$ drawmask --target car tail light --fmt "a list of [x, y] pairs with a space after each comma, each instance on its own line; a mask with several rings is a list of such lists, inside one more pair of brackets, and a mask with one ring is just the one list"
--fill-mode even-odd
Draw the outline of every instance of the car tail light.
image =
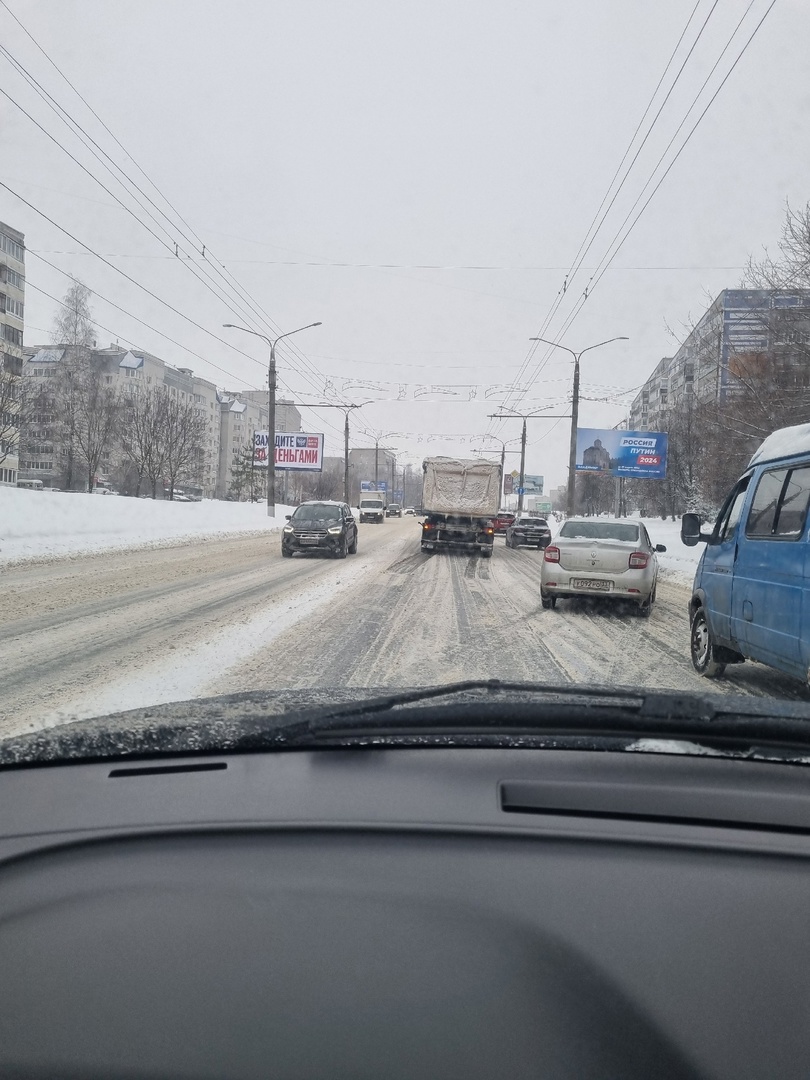
[[646, 553], [637, 551], [632, 553], [629, 557], [629, 569], [642, 569], [647, 567], [649, 561], [649, 557]]
[[551, 545], [546, 547], [544, 553], [544, 561], [549, 562], [558, 563], [560, 560], [560, 551], [558, 547]]

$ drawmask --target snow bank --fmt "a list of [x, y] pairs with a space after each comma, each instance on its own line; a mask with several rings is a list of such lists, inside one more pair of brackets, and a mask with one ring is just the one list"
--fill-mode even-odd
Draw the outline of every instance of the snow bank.
[[159, 501], [95, 494], [42, 491], [0, 487], [0, 564], [23, 559], [50, 557], [150, 545], [201, 536], [277, 529], [284, 524], [286, 513], [293, 512], [289, 507], [277, 506], [275, 518], [267, 518], [266, 505], [208, 500], [199, 503]]

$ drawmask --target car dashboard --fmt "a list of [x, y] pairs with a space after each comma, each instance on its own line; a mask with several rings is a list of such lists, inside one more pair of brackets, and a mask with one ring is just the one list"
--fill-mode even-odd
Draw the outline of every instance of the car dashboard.
[[674, 754], [522, 749], [388, 749], [382, 746], [53, 764], [6, 769], [0, 775], [0, 1075], [20, 1077], [378, 1078], [382, 1077], [739, 1078], [805, 1077], [810, 1057], [807, 1011], [810, 1000], [810, 791], [806, 766]]

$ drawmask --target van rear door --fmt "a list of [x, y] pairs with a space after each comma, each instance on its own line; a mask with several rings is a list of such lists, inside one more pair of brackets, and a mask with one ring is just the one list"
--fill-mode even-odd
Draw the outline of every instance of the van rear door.
[[807, 537], [807, 511], [810, 498], [810, 464], [764, 469], [756, 480], [747, 519], [739, 537], [732, 607], [732, 630], [746, 655], [803, 678], [808, 670], [801, 641], [803, 619], [810, 618], [807, 597], [808, 548]]

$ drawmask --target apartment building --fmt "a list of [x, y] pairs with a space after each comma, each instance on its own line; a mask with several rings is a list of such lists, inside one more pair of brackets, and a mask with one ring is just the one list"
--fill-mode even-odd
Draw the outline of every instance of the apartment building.
[[[277, 432], [301, 432], [301, 416], [297, 407], [291, 402], [286, 399], [276, 397], [276, 407], [275, 426]], [[238, 391], [239, 400], [252, 403], [258, 406], [267, 408], [269, 404], [268, 390], [251, 390], [247, 391]]]
[[710, 306], [673, 356], [661, 359], [631, 404], [630, 425], [631, 430], [656, 430], [665, 425], [668, 412], [690, 393], [697, 401], [724, 403], [739, 391], [745, 374], [756, 370], [763, 357], [777, 355], [782, 363], [791, 367], [805, 384], [810, 380], [810, 290], [724, 290]]
[[[152, 354], [111, 344], [108, 348], [90, 350], [91, 360], [100, 367], [104, 384], [124, 395], [137, 394], [159, 387], [182, 403], [189, 403], [206, 421], [206, 434], [194, 478], [182, 486], [203, 497], [214, 498], [217, 486], [220, 410], [216, 384], [195, 376], [191, 369], [172, 367]], [[85, 478], [71, 467], [70, 452], [58, 415], [58, 405], [50, 391], [59, 372], [59, 366], [70, 358], [70, 348], [63, 346], [48, 346], [25, 350], [27, 357], [23, 364], [23, 377], [31, 380], [35, 403], [21, 436], [21, 460], [20, 479], [40, 479], [45, 487], [82, 486]], [[99, 475], [105, 479], [111, 478], [122, 466], [125, 457], [119, 449], [111, 452], [110, 459], [100, 464]]]
[[0, 394], [0, 485], [15, 485], [19, 477], [19, 426], [16, 418], [19, 406], [16, 392], [11, 389], [10, 381], [21, 376], [25, 357], [23, 350], [25, 282], [25, 251], [24, 234], [0, 221], [0, 377], [6, 385]]
[[[233, 481], [233, 471], [244, 448], [252, 449], [254, 432], [268, 430], [269, 402], [267, 391], [226, 391], [220, 395], [220, 430], [217, 498], [225, 498], [230, 493]], [[301, 417], [297, 408], [289, 401], [280, 398], [276, 403], [276, 431], [301, 431]]]

